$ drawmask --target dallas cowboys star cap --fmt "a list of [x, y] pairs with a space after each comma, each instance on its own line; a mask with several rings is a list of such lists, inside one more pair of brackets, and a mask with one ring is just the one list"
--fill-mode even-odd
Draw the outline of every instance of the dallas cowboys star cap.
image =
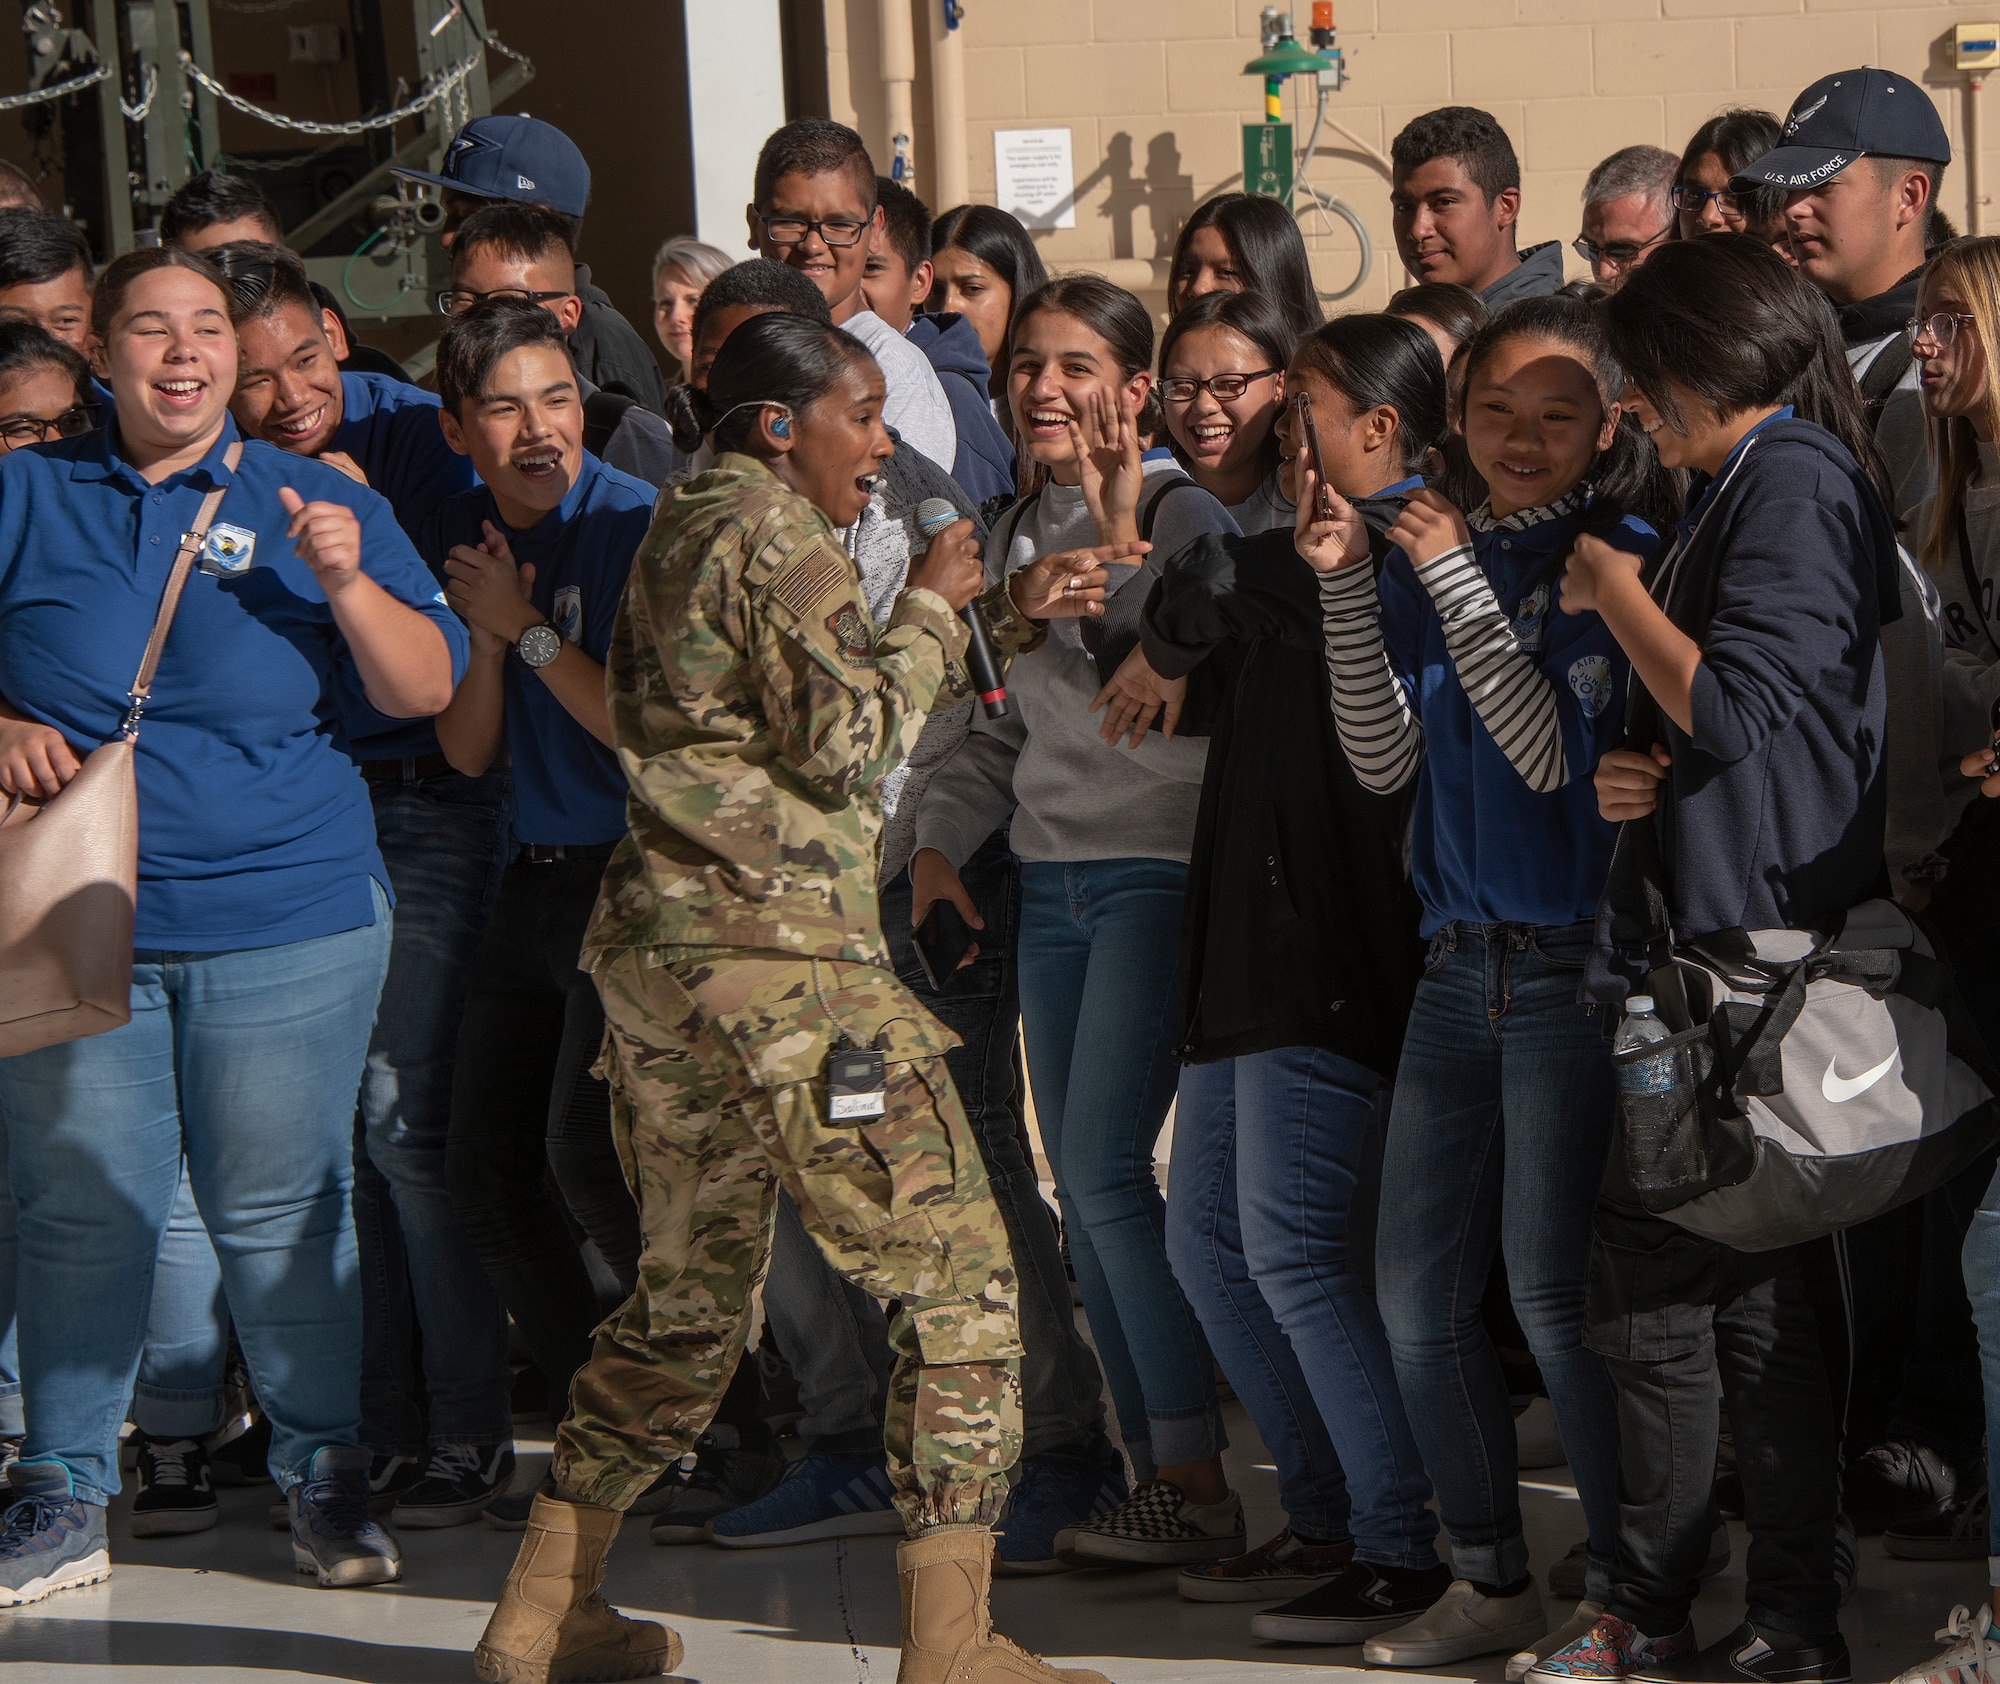
[[402, 178], [474, 196], [542, 205], [572, 218], [584, 215], [590, 191], [590, 170], [578, 146], [552, 124], [524, 115], [493, 115], [476, 119], [455, 134], [446, 151], [441, 174], [399, 168], [392, 173]]
[[1747, 165], [1735, 179], [1791, 191], [1810, 189], [1836, 176], [1859, 157], [1874, 154], [1945, 163], [1951, 159], [1951, 147], [1934, 104], [1917, 81], [1894, 72], [1867, 67], [1835, 73], [1812, 84], [1795, 101], [1784, 122], [1781, 145]]

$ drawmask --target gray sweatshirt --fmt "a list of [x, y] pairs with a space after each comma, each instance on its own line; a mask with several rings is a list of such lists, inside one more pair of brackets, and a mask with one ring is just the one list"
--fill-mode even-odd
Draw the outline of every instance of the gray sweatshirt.
[[[1103, 717], [1088, 710], [1104, 680], [1084, 646], [1076, 619], [1057, 619], [1042, 646], [1015, 661], [1007, 674], [1011, 712], [999, 721], [975, 716], [963, 741], [930, 779], [916, 817], [916, 846], [936, 848], [958, 868], [1012, 812], [1012, 849], [1024, 862], [1134, 858], [1189, 859], [1207, 748], [1206, 739], [1165, 739], [1155, 730], [1137, 750], [1106, 744], [1096, 735]], [[1236, 523], [1215, 499], [1189, 482], [1159, 503], [1149, 553], [1141, 565], [1111, 567], [1103, 627], [1113, 642], [1137, 631], [1139, 614], [1166, 558], [1205, 532], [1236, 533]], [[993, 550], [1005, 542], [1005, 567], [1010, 574], [1041, 556], [1093, 545], [1097, 537], [1080, 488], [1050, 484], [1031, 502], [999, 519]], [[1143, 498], [1151, 498], [1162, 476], [1187, 477], [1163, 454], [1147, 464]]]
[[[1942, 599], [1942, 757], [1945, 763], [1944, 785], [1953, 822], [1976, 793], [1977, 783], [1957, 773], [1959, 758], [1990, 743], [1992, 710], [2000, 698], [2000, 460], [1992, 443], [1979, 445], [1979, 472], [1965, 492], [1966, 530], [1971, 542], [1973, 571], [1981, 589], [1977, 602], [1969, 591], [1954, 535], [1950, 536], [1934, 580]], [[1927, 498], [1910, 513], [1909, 540], [1916, 543], [1929, 529], [1933, 499]]]

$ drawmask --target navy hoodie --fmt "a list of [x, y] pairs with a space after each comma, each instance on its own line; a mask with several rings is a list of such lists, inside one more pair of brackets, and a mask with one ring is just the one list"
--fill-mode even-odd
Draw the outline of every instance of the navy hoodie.
[[1890, 517], [1864, 472], [1832, 433], [1784, 412], [1749, 434], [1680, 523], [1681, 544], [1655, 584], [1670, 618], [1703, 648], [1692, 689], [1692, 733], [1684, 733], [1660, 712], [1650, 721], [1635, 709], [1635, 736], [1663, 742], [1673, 757], [1657, 815], [1672, 927], [1682, 942], [1727, 929], [1799, 928], [1842, 913], [1875, 891], [1881, 878], [1886, 811], [1886, 690], [1879, 629], [1899, 616], [1899, 567]]
[[957, 447], [951, 477], [980, 505], [997, 496], [1013, 497], [1017, 489], [1015, 452], [991, 411], [988, 390], [990, 372], [977, 334], [960, 314], [947, 312], [916, 315], [906, 337], [931, 363], [950, 406], [957, 431]]

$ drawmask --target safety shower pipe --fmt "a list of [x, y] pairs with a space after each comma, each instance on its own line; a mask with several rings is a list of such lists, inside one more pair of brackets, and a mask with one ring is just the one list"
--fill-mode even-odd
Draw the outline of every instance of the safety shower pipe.
[[1966, 174], [1970, 233], [1982, 236], [1987, 230], [1986, 204], [1983, 188], [1982, 132], [1981, 111], [1984, 76], [1976, 73], [1970, 76], [1964, 104]]
[[916, 54], [910, 0], [878, 0], [881, 67], [891, 162], [886, 172], [914, 188], [913, 91], [916, 72]]
[[968, 148], [961, 5], [955, 0], [934, 0], [931, 9], [931, 53], [935, 175], [932, 203], [940, 211], [970, 202]]

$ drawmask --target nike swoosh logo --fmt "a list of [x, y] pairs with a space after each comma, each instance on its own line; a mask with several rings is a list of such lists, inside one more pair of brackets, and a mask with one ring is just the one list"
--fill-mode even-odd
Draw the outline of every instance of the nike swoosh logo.
[[1892, 1050], [1889, 1056], [1876, 1066], [1854, 1078], [1842, 1078], [1837, 1073], [1837, 1059], [1830, 1060], [1822, 1079], [1822, 1094], [1828, 1102], [1836, 1105], [1850, 1101], [1871, 1087], [1889, 1072], [1899, 1058], [1899, 1050]]

